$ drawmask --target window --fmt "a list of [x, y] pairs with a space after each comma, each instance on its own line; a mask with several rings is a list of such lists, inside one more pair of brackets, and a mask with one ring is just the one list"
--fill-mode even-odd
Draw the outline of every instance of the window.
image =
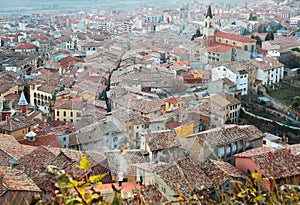
[[56, 115], [59, 116], [59, 111], [57, 111]]
[[63, 114], [64, 118], [66, 115], [66, 111], [64, 111]]
[[63, 137], [63, 141], [66, 141], [66, 137]]
[[35, 99], [37, 95], [36, 94], [35, 92], [34, 95]]
[[244, 51], [248, 51], [248, 46], [246, 44], [244, 47]]
[[72, 118], [73, 116], [73, 112], [71, 110], [70, 115]]

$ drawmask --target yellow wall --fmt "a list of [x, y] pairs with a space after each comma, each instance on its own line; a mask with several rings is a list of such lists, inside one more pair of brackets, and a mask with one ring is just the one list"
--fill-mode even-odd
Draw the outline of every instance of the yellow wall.
[[168, 110], [172, 108], [178, 108], [178, 103], [173, 104], [168, 102], [166, 102], [166, 110]]
[[[82, 112], [83, 111], [76, 110], [60, 109], [55, 109], [54, 116], [55, 116], [54, 119], [55, 120], [61, 121], [74, 122], [81, 120]], [[64, 117], [64, 113], [65, 111], [66, 115]], [[73, 115], [71, 117], [71, 113], [72, 111]], [[58, 113], [59, 111], [59, 115], [57, 115]], [[79, 114], [77, 117], [77, 113]]]
[[[46, 113], [48, 113], [50, 108], [49, 109], [49, 105], [50, 101], [48, 99], [52, 100], [52, 95], [51, 93], [47, 93], [36, 89], [37, 88], [33, 85], [30, 85], [30, 104], [33, 105], [34, 105], [34, 101], [36, 100], [36, 105], [43, 107], [44, 107], [45, 110], [43, 111]], [[43, 96], [43, 98], [42, 100], [41, 96]], [[38, 96], [40, 96], [40, 97], [39, 99]], [[40, 101], [40, 103], [37, 102]], [[44, 102], [44, 106], [43, 104]]]
[[14, 94], [18, 93], [18, 88], [19, 90], [18, 85], [17, 85], [11, 88], [7, 91], [3, 93], [2, 94], [3, 98], [4, 97], [10, 94]]
[[175, 127], [175, 132], [177, 135], [177, 137], [184, 138], [182, 137], [186, 137], [193, 134], [194, 124], [195, 123], [191, 123], [191, 124], [184, 125], [180, 127], [176, 128]]
[[[8, 134], [13, 136], [18, 140], [24, 139], [25, 135], [29, 132], [30, 132], [30, 130], [33, 130], [34, 126], [32, 125], [24, 128], [22, 128], [21, 129], [14, 131], [10, 132], [10, 131], [3, 130], [2, 133], [4, 134]], [[30, 126], [30, 129], [29, 128]]]

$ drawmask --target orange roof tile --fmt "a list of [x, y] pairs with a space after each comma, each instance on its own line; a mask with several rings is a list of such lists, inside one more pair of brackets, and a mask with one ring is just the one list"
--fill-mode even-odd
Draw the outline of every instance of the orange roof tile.
[[216, 31], [214, 32], [216, 33], [214, 33], [216, 37], [219, 37], [231, 40], [233, 40], [246, 43], [255, 43], [256, 41], [256, 40], [246, 36], [244, 36], [233, 34], [222, 32], [218, 30]]

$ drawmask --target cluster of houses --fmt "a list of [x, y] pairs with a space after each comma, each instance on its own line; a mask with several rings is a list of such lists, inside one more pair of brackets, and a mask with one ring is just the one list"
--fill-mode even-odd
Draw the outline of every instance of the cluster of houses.
[[[151, 32], [136, 33], [129, 21], [113, 35], [96, 34], [94, 30], [84, 32], [74, 32], [76, 28], [100, 24], [111, 32], [111, 25], [99, 19], [95, 22], [92, 16], [81, 16], [82, 24], [68, 17], [52, 16], [48, 23], [40, 22], [40, 31], [29, 29], [29, 17], [25, 17], [19, 24], [26, 32], [1, 37], [0, 62], [0, 133], [0, 204], [4, 204], [17, 194], [20, 205], [38, 193], [45, 200], [50, 200], [55, 191], [55, 177], [45, 173], [49, 164], [68, 171], [74, 171], [74, 167], [85, 154], [91, 163], [88, 172], [78, 172], [79, 177], [96, 174], [109, 173], [103, 180], [104, 184], [117, 183], [130, 193], [135, 193], [139, 188], [143, 188], [144, 199], [158, 203], [172, 201], [172, 196], [178, 193], [189, 196], [192, 190], [199, 188], [213, 190], [215, 186], [229, 192], [233, 187], [231, 180], [235, 179], [243, 183], [255, 173], [266, 179], [262, 186], [263, 190], [271, 190], [275, 180], [277, 184], [288, 183], [287, 179], [293, 179], [297, 182], [300, 172], [298, 164], [300, 147], [296, 145], [288, 145], [274, 140], [253, 125], [242, 125], [239, 119], [243, 97], [250, 94], [258, 94], [260, 86], [273, 87], [284, 79], [284, 65], [278, 61], [277, 54], [281, 52], [284, 42], [277, 39], [292, 38], [281, 36], [265, 45], [265, 53], [257, 48], [255, 39], [234, 33], [226, 32], [215, 26], [221, 22], [218, 15], [214, 15], [210, 5], [203, 17], [203, 36], [191, 40], [185, 36], [180, 36], [166, 25], [176, 25], [176, 12], [169, 14], [165, 13], [161, 19], [149, 15], [147, 19]], [[156, 29], [155, 24], [165, 22], [165, 29]], [[296, 41], [286, 50], [298, 45]], [[128, 203], [129, 198], [124, 195], [123, 200]], [[104, 187], [104, 192], [112, 192]], [[37, 17], [30, 21], [39, 21]]]

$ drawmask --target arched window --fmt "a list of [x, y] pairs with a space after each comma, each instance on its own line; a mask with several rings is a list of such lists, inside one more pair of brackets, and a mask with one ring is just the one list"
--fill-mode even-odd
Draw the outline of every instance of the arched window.
[[248, 51], [248, 46], [246, 44], [244, 47], [244, 51]]

